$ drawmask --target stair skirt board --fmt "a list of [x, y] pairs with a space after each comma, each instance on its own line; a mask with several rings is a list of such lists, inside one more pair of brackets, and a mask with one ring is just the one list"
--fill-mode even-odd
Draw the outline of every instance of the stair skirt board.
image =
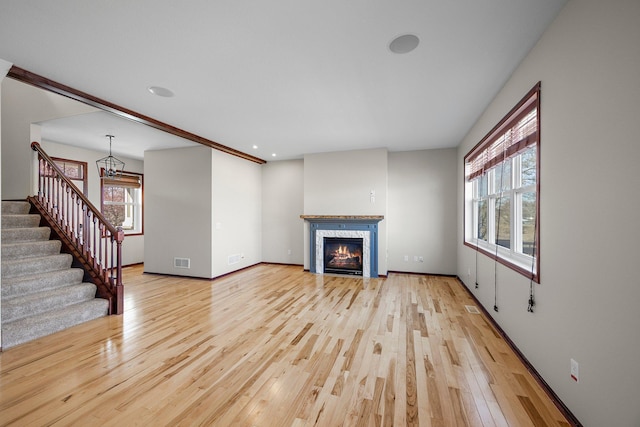
[[26, 202], [8, 202], [2, 201], [2, 228], [1, 232], [2, 256], [1, 318], [3, 350], [62, 330], [107, 315], [109, 307], [108, 300], [95, 297], [96, 289], [95, 284], [83, 282], [84, 270], [76, 268], [71, 268], [72, 256], [61, 252], [61, 241], [49, 240], [51, 233], [50, 227], [39, 227], [41, 216], [30, 214], [30, 204]]

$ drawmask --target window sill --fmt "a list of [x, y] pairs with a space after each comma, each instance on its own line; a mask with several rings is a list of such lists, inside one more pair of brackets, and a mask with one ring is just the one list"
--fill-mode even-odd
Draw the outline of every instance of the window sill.
[[528, 279], [532, 279], [536, 283], [540, 283], [539, 272], [539, 268], [534, 267], [534, 271], [532, 273], [531, 257], [525, 255], [515, 256], [498, 246], [498, 251], [496, 257], [496, 246], [494, 245], [485, 243], [481, 241], [479, 243], [466, 241], [463, 244], [481, 253], [503, 265], [519, 273]]

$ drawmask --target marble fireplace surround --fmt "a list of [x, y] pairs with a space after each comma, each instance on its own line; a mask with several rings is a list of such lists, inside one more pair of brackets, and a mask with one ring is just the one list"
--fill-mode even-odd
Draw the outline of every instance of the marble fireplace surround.
[[378, 223], [385, 218], [381, 215], [301, 215], [300, 217], [309, 223], [310, 236], [309, 240], [310, 248], [310, 260], [309, 264], [310, 272], [324, 274], [324, 237], [363, 238], [363, 277], [378, 277]]

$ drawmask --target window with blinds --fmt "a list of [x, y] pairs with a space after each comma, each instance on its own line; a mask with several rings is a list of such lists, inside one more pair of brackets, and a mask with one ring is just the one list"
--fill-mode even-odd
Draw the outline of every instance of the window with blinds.
[[464, 158], [465, 182], [465, 244], [539, 282], [539, 216], [540, 92], [541, 84], [537, 83], [527, 94]]
[[115, 178], [101, 177], [101, 211], [107, 220], [116, 227], [121, 226], [126, 234], [143, 234], [143, 229], [142, 225], [143, 207], [143, 175], [135, 173], [123, 172], [122, 175]]

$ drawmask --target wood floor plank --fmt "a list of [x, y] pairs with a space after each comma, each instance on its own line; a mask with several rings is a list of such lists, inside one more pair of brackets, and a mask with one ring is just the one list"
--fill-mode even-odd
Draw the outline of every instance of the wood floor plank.
[[464, 306], [475, 304], [456, 278], [395, 273], [377, 279], [311, 274], [296, 266], [260, 265], [211, 281], [143, 273], [143, 266], [126, 267], [123, 272], [126, 289], [124, 314], [96, 320], [0, 353], [0, 426], [44, 425], [265, 426], [568, 426], [564, 418], [483, 315], [467, 313]]

